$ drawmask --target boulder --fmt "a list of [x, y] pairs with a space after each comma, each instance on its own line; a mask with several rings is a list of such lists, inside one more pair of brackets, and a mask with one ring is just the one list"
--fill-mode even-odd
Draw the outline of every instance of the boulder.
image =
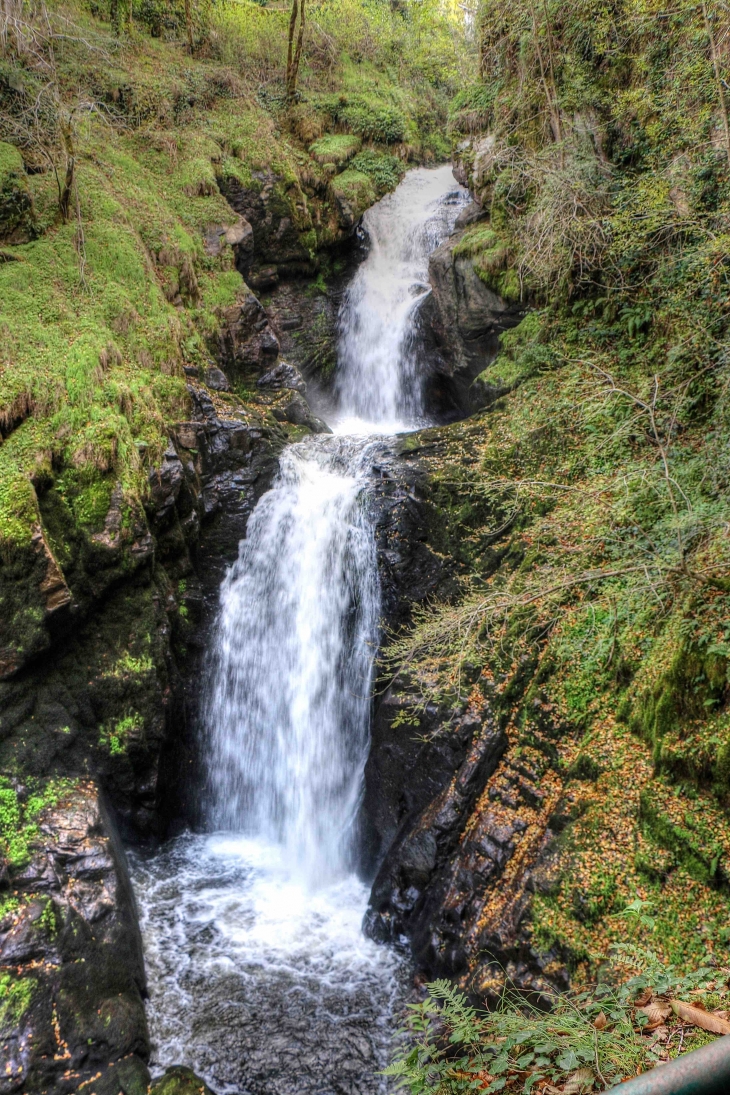
[[205, 382], [208, 387], [216, 391], [228, 392], [231, 390], [231, 386], [224, 372], [216, 366], [212, 365], [206, 370], [205, 377]]
[[272, 369], [263, 374], [257, 381], [257, 386], [261, 389], [274, 391], [287, 390], [292, 390], [304, 395], [306, 391], [306, 383], [300, 371], [294, 366], [285, 362], [281, 362]]

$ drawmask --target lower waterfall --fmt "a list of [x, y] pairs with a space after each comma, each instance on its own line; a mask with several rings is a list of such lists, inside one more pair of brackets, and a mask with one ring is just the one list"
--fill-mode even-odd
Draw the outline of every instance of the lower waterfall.
[[379, 582], [368, 495], [370, 475], [388, 443], [383, 436], [413, 426], [420, 414], [418, 366], [408, 348], [416, 302], [426, 291], [427, 254], [451, 231], [463, 197], [448, 168], [412, 170], [398, 189], [365, 216], [373, 244], [346, 297], [341, 320], [338, 434], [311, 438], [284, 450], [276, 480], [253, 512], [238, 558], [223, 581], [205, 704], [209, 834], [183, 834], [153, 855], [133, 857], [133, 879], [139, 905], [150, 987], [148, 1012], [155, 1068], [182, 1062], [196, 1069], [220, 1095], [367, 1095], [385, 1090], [382, 1074], [406, 994], [409, 971], [406, 959], [364, 937], [361, 930], [369, 889], [357, 876], [357, 822], [368, 743], [373, 664], [379, 637]]

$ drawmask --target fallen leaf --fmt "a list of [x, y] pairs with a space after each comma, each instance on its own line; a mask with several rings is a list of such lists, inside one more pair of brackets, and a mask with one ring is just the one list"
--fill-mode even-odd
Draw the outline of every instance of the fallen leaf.
[[594, 1021], [593, 1025], [595, 1029], [600, 1031], [605, 1029], [607, 1025], [607, 1018], [603, 1011], [601, 1011]]
[[582, 1095], [582, 1093], [590, 1091], [593, 1086], [595, 1077], [591, 1069], [587, 1068], [581, 1068], [571, 1075], [563, 1088], [563, 1095]]
[[656, 1045], [665, 1043], [669, 1036], [669, 1030], [666, 1025], [662, 1024], [653, 1031], [652, 1039], [649, 1045], [649, 1049]]
[[637, 1013], [646, 1016], [647, 1022], [642, 1029], [644, 1033], [649, 1033], [661, 1026], [672, 1013], [672, 1006], [669, 1002], [658, 999], [652, 999], [646, 1006], [636, 1008]]
[[721, 1018], [694, 1005], [672, 999], [671, 1007], [675, 1014], [684, 1021], [710, 1032], [723, 1035], [730, 1034], [730, 1022], [726, 1019]]
[[643, 990], [635, 1002], [635, 1007], [642, 1007], [650, 1001], [653, 995], [653, 992], [651, 988], [647, 988]]

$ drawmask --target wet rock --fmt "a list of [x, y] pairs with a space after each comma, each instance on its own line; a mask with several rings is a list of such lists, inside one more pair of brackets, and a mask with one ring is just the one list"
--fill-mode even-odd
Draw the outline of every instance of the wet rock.
[[455, 231], [459, 231], [468, 227], [477, 222], [487, 219], [488, 213], [481, 205], [473, 201], [466, 206], [458, 216], [455, 222]]
[[253, 247], [244, 251], [239, 247], [236, 252], [237, 265], [245, 278], [249, 274], [253, 255], [258, 265], [274, 264], [312, 272], [309, 247], [302, 240], [302, 234], [313, 229], [305, 196], [297, 186], [288, 186], [282, 177], [269, 170], [253, 171], [253, 186], [246, 187], [233, 177], [226, 176], [219, 179], [221, 190], [234, 210], [245, 218], [253, 229]]
[[220, 391], [227, 392], [231, 390], [231, 386], [224, 372], [216, 366], [211, 366], [206, 370], [205, 377], [205, 382], [208, 387], [216, 391]]
[[235, 224], [229, 226], [221, 225], [213, 225], [208, 227], [204, 235], [204, 245], [206, 253], [213, 257], [219, 255], [225, 246], [233, 247], [243, 254], [253, 253], [254, 244], [252, 227], [245, 217], [239, 216]]
[[149, 1090], [149, 1095], [214, 1095], [210, 1088], [189, 1068], [182, 1066], [174, 1066], [167, 1069], [162, 1077], [154, 1081]]
[[316, 434], [331, 434], [332, 430], [324, 421], [312, 413], [307, 402], [298, 394], [282, 408], [275, 408], [273, 414], [282, 421], [287, 421], [296, 426], [304, 426]]
[[91, 1089], [82, 1086], [93, 1079], [99, 1092], [144, 1092], [149, 1075], [146, 1068], [149, 1048], [143, 1000], [145, 981], [142, 951], [133, 894], [119, 837], [93, 780], [67, 784], [39, 814], [27, 862], [9, 869], [15, 904], [0, 925], [0, 973], [10, 980], [0, 1023], [0, 1040], [5, 1066], [0, 1076], [0, 1092], [41, 1091], [56, 1095]]
[[252, 372], [266, 371], [273, 366], [280, 349], [279, 340], [270, 325], [268, 317], [260, 302], [253, 293], [248, 292], [239, 303], [223, 309], [220, 314], [221, 324], [217, 340], [217, 357], [230, 375], [244, 378]]
[[247, 280], [251, 287], [257, 291], [265, 291], [273, 288], [279, 283], [279, 276], [278, 267], [274, 265], [259, 267], [253, 267], [247, 274]]
[[433, 972], [439, 967], [422, 936], [431, 931], [430, 916], [434, 910], [429, 908], [425, 915], [419, 911], [423, 906], [432, 904], [433, 892], [432, 879], [438, 864], [447, 861], [457, 842], [469, 813], [488, 778], [495, 769], [506, 746], [506, 737], [493, 723], [486, 710], [467, 709], [464, 715], [473, 737], [460, 762], [451, 772], [442, 769], [442, 788], [418, 813], [414, 810], [406, 814], [377, 874], [372, 890], [369, 930], [377, 938], [394, 940], [404, 935], [410, 936], [419, 965]]
[[518, 324], [524, 313], [524, 306], [503, 299], [481, 280], [469, 256], [453, 254], [462, 234], [458, 233], [432, 253], [429, 263], [429, 276], [433, 292], [429, 315], [430, 324], [443, 353], [442, 371], [456, 382], [457, 398], [464, 412], [474, 411], [480, 403], [479, 394], [469, 390], [472, 382], [490, 363], [498, 353], [500, 333]]
[[264, 374], [257, 380], [257, 386], [262, 389], [277, 391], [286, 389], [296, 391], [302, 395], [306, 394], [306, 383], [301, 373], [296, 367], [285, 362], [281, 362], [276, 366]]

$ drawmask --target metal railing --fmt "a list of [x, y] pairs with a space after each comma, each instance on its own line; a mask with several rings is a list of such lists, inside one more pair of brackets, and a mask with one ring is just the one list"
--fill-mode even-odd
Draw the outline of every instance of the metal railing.
[[730, 1035], [726, 1035], [699, 1049], [688, 1053], [641, 1076], [621, 1084], [610, 1090], [617, 1095], [730, 1095]]

